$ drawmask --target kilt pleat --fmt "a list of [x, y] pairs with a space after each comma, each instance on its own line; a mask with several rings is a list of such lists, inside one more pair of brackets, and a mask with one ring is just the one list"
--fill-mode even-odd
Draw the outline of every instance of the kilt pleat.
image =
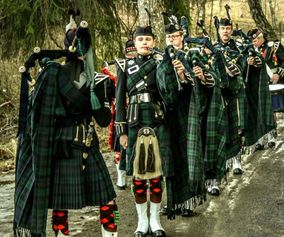
[[19, 152], [17, 164], [16, 175], [15, 202], [14, 220], [17, 224], [25, 227], [29, 227], [31, 223], [30, 217], [32, 208], [32, 204], [31, 199], [33, 194], [32, 189], [34, 181], [34, 177], [32, 174], [32, 164], [30, 138], [31, 137], [27, 136], [23, 142], [20, 147]]
[[232, 97], [228, 99], [227, 100], [227, 120], [227, 135], [226, 154], [227, 159], [229, 159], [235, 156], [240, 152], [241, 146], [240, 139], [238, 134], [239, 124], [238, 107], [237, 105], [238, 101], [238, 97]]
[[92, 148], [86, 161], [84, 171], [83, 168], [83, 163], [82, 150], [74, 148], [70, 146], [70, 157], [56, 157], [54, 164], [54, 170], [52, 196], [50, 202], [50, 208], [57, 209], [79, 209], [88, 206], [98, 206], [107, 203], [115, 198], [116, 196], [108, 170], [101, 154], [96, 148]]
[[252, 145], [257, 142], [257, 140], [266, 134], [270, 131], [275, 128], [275, 125], [273, 117], [273, 113], [271, 105], [271, 98], [268, 83], [269, 78], [267, 74], [265, 65], [259, 68], [249, 67], [250, 72], [246, 86], [246, 95], [247, 101], [246, 108], [247, 106], [246, 114], [247, 112], [245, 123], [245, 145], [248, 146]]
[[96, 205], [100, 204], [101, 205], [105, 204], [116, 197], [115, 190], [114, 192], [113, 186], [107, 167], [99, 150], [95, 148], [91, 151], [91, 156], [87, 158], [86, 167], [83, 173], [84, 174], [86, 199], [86, 205], [92, 205], [96, 204]]
[[183, 202], [191, 197], [189, 190], [188, 178], [189, 174], [188, 163], [189, 163], [187, 155], [187, 132], [188, 115], [191, 90], [190, 88], [186, 88], [178, 95], [179, 103], [175, 104], [174, 108], [168, 111], [166, 120], [170, 131], [171, 147], [173, 156], [174, 168], [174, 178], [171, 179], [172, 197], [174, 204], [179, 204]]
[[[204, 166], [200, 130], [200, 108], [198, 90], [196, 87], [192, 87], [191, 83], [185, 84], [182, 85], [182, 90], [178, 90], [176, 76], [171, 63], [171, 59], [165, 57], [163, 61], [159, 65], [157, 72], [159, 78], [161, 82], [160, 90], [163, 99], [167, 107], [166, 119], [169, 130], [171, 142], [170, 147], [172, 151], [173, 160], [172, 165], [174, 169], [174, 176], [167, 179], [167, 183], [168, 207], [178, 207], [188, 200], [205, 200], [204, 179]], [[187, 57], [181, 53], [178, 57], [188, 71], [191, 71]]]
[[205, 162], [205, 174], [207, 179], [214, 178], [221, 179], [225, 176], [226, 153], [226, 143], [227, 139], [225, 131], [226, 131], [225, 110], [224, 103], [222, 97], [220, 88], [214, 87], [212, 91], [212, 95], [208, 110], [206, 125], [206, 142], [204, 158]]
[[[19, 152], [16, 159], [17, 162], [15, 194], [15, 204], [14, 227], [15, 234], [19, 229], [27, 229], [28, 233], [44, 234], [46, 229], [46, 225], [48, 202], [50, 187], [50, 170], [51, 158], [53, 150], [51, 145], [54, 140], [54, 114], [56, 102], [56, 95], [57, 91], [56, 80], [59, 70], [59, 64], [52, 63], [44, 69], [38, 79], [29, 101], [30, 111], [28, 119], [28, 130], [25, 135], [25, 141], [21, 144], [21, 135], [19, 138]], [[18, 169], [24, 167], [23, 171]]]

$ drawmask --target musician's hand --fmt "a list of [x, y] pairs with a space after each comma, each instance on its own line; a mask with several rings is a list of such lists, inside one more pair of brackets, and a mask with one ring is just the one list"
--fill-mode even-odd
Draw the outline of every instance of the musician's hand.
[[195, 72], [196, 77], [203, 81], [205, 81], [205, 78], [202, 68], [198, 66], [194, 66], [193, 69], [194, 74]]
[[255, 56], [257, 57], [254, 57], [254, 66], [257, 67], [261, 67], [262, 65], [262, 61], [260, 57], [259, 56]]
[[280, 78], [279, 74], [273, 74], [272, 78], [271, 79], [273, 84], [277, 84]]
[[238, 75], [242, 73], [241, 72], [237, 65], [231, 61], [230, 61], [226, 64], [228, 64], [226, 67], [226, 72], [227, 72], [229, 76], [233, 77]]
[[78, 59], [82, 61], [84, 61], [84, 56], [79, 56]]
[[121, 147], [122, 146], [125, 150], [128, 146], [128, 137], [125, 133], [124, 135], [121, 135], [119, 139]]
[[247, 58], [247, 61], [248, 65], [253, 65], [254, 63], [254, 57], [251, 57], [251, 56]]
[[184, 74], [185, 72], [185, 68], [183, 64], [182, 64], [180, 60], [176, 59], [172, 61], [172, 63], [174, 67], [175, 68], [178, 75], [180, 79], [181, 80], [185, 80], [186, 78]]

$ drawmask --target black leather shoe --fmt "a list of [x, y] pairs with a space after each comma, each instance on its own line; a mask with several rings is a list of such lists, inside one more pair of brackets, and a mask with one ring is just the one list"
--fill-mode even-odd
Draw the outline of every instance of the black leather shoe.
[[134, 237], [144, 237], [148, 234], [140, 231], [138, 231], [134, 233]]
[[235, 168], [233, 171], [234, 176], [235, 175], [239, 175], [243, 173], [243, 170], [239, 168]]
[[[165, 206], [160, 209], [160, 214], [163, 215], [168, 215], [168, 213], [167, 206]], [[181, 215], [181, 209], [180, 208], [172, 211], [176, 212], [175, 213], [175, 215]]]
[[188, 209], [183, 209], [181, 213], [181, 216], [186, 217], [192, 217], [194, 214], [192, 210]]
[[215, 188], [212, 188], [211, 192], [209, 193], [214, 196], [219, 196], [220, 192], [219, 189]]
[[167, 206], [165, 206], [160, 209], [160, 213], [163, 215], [167, 215]]
[[178, 215], [182, 215], [182, 209], [181, 208], [177, 208], [175, 211], [175, 214]]
[[256, 144], [255, 149], [256, 150], [263, 150], [264, 149], [264, 145], [258, 144]]
[[275, 146], [276, 145], [275, 142], [271, 141], [272, 142], [268, 142], [268, 147], [271, 148]]
[[162, 230], [157, 230], [154, 232], [152, 232], [152, 236], [155, 237], [166, 237], [166, 235], [164, 231]]

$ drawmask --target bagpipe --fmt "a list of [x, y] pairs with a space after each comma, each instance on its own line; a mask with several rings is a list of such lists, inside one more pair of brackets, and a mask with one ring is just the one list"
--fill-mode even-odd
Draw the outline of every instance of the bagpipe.
[[[207, 48], [212, 52], [212, 58], [215, 63], [216, 67], [217, 67], [220, 74], [221, 84], [222, 87], [227, 87], [229, 82], [228, 81], [228, 77], [226, 71], [225, 64], [226, 66], [226, 61], [222, 51], [215, 47], [210, 38], [208, 31], [207, 31], [203, 20], [201, 20], [197, 22], [197, 26], [198, 26], [202, 29], [203, 37], [199, 37], [191, 38], [193, 37], [188, 37], [188, 35], [184, 35], [184, 40], [188, 43], [196, 44], [201, 45], [201, 49], [199, 50], [193, 50], [191, 49], [188, 51], [192, 58], [193, 66], [198, 65], [196, 66], [200, 66], [205, 72], [209, 68], [208, 63], [203, 62], [200, 58], [201, 51], [206, 47]], [[181, 26], [184, 30], [189, 26], [185, 17], [182, 17]], [[185, 30], [183, 31], [186, 32]]]
[[[80, 52], [76, 51], [76, 46], [78, 45], [78, 41], [82, 40], [82, 38], [86, 38], [86, 35], [89, 34], [88, 29], [88, 23], [85, 21], [81, 21], [79, 27], [77, 28], [75, 36], [68, 50], [48, 50], [42, 49], [39, 47], [34, 47], [33, 52], [28, 59], [28, 60], [25, 61], [24, 65], [19, 68], [19, 72], [25, 77], [27, 81], [31, 82], [32, 81], [30, 77], [29, 70], [31, 68], [36, 66], [36, 62], [37, 60], [41, 68], [43, 68], [48, 65], [48, 62], [57, 59], [64, 57], [67, 58], [71, 56], [78, 57], [80, 56]], [[70, 23], [73, 22], [75, 23], [75, 17], [80, 15], [80, 12], [77, 8], [76, 12], [73, 8], [68, 11], [70, 18]], [[71, 5], [72, 1], [70, 1]]]
[[203, 21], [197, 22], [197, 25], [201, 27], [202, 28], [204, 37], [190, 37], [188, 33], [188, 30], [189, 26], [187, 18], [184, 16], [182, 16], [181, 19], [181, 23], [180, 23], [182, 31], [183, 31], [183, 43], [185, 47], [185, 50], [188, 51], [189, 49], [188, 45], [191, 44], [198, 44], [208, 48], [214, 54], [216, 53], [216, 49], [211, 41], [208, 33], [205, 28], [204, 23]]
[[[198, 57], [197, 57], [193, 60], [193, 64], [195, 65], [191, 65], [188, 61], [188, 54], [184, 51], [176, 48], [172, 45], [168, 45], [163, 51], [157, 48], [153, 48], [149, 49], [151, 50], [153, 54], [157, 54], [165, 59], [170, 59], [171, 61], [176, 60], [178, 60], [182, 62], [185, 67], [185, 73], [187, 77], [190, 81], [192, 85], [195, 85], [195, 79], [194, 81], [195, 75], [195, 74], [192, 69], [192, 67], [196, 66], [200, 66], [203, 67], [201, 61], [200, 63]], [[178, 90], [182, 90], [182, 88], [180, 84], [180, 80], [175, 69], [174, 67], [174, 69], [176, 78], [178, 85]]]
[[[192, 69], [193, 67], [197, 66], [201, 67], [205, 72], [208, 68], [201, 59], [202, 57], [201, 53], [202, 49], [201, 48], [205, 46], [215, 53], [216, 51], [209, 37], [196, 37], [194, 38], [189, 36], [188, 30], [189, 26], [187, 18], [184, 16], [181, 17], [180, 24], [178, 21], [177, 17], [168, 13], [163, 13], [163, 15], [167, 16], [172, 25], [179, 26], [174, 28], [178, 28], [182, 31], [183, 39], [183, 49], [177, 49], [171, 45], [168, 45], [165, 50], [165, 55], [167, 55], [173, 60], [178, 59], [183, 63], [186, 68], [186, 72], [187, 78], [190, 78], [192, 84], [195, 85], [195, 74]], [[190, 44], [195, 44], [202, 45], [202, 47], [190, 48]]]
[[243, 46], [244, 47], [248, 46], [246, 45], [251, 45], [251, 38], [244, 33], [243, 30], [238, 28], [238, 24], [236, 24], [236, 29], [233, 30], [232, 35], [234, 37], [239, 37], [241, 39], [241, 43]]
[[[36, 67], [36, 61], [42, 70], [49, 65], [53, 60], [62, 58], [63, 57], [67, 58], [74, 57], [78, 56], [76, 52], [71, 48], [68, 50], [46, 50], [39, 47], [35, 47], [32, 54], [30, 56], [25, 62], [24, 65], [19, 68], [19, 72], [21, 73], [21, 82], [20, 97], [19, 120], [18, 134], [24, 134], [26, 126], [26, 121], [28, 110], [29, 85], [33, 86], [36, 83], [34, 79], [31, 78], [30, 72], [30, 68]], [[80, 11], [75, 9], [73, 1], [70, 1], [70, 8], [69, 12], [70, 20], [70, 25], [75, 23], [75, 17], [80, 15]], [[83, 28], [87, 27], [86, 21], [81, 23], [79, 28]], [[75, 40], [74, 43], [75, 46]]]
[[[87, 80], [87, 85], [90, 86], [90, 100], [93, 111], [95, 115], [93, 115], [100, 126], [107, 126], [105, 119], [110, 112], [104, 105], [104, 87], [102, 82], [106, 80], [100, 78], [96, 75], [94, 75], [94, 71], [93, 58], [91, 50], [91, 36], [88, 27], [88, 23], [85, 21], [81, 21], [78, 27], [75, 22], [75, 17], [79, 15], [79, 11], [69, 10], [70, 18], [70, 23], [67, 25], [65, 39], [69, 36], [69, 41], [64, 42], [66, 49], [62, 50], [50, 50], [40, 49], [39, 47], [35, 47], [29, 58], [25, 61], [24, 65], [19, 68], [19, 72], [21, 73], [21, 86], [20, 99], [19, 120], [18, 135], [25, 135], [26, 123], [28, 112], [29, 84], [32, 86], [37, 82], [31, 78], [30, 69], [34, 67], [38, 64], [43, 72], [47, 70], [54, 62], [55, 59], [66, 58], [66, 61], [77, 59], [81, 57], [83, 62]], [[99, 119], [97, 114], [103, 114], [105, 118]], [[75, 24], [76, 28], [69, 31]]]
[[[241, 53], [242, 55], [250, 57], [254, 57], [252, 58], [254, 59], [253, 66], [257, 67], [261, 67], [263, 63], [263, 59], [261, 54], [259, 53], [261, 52], [256, 51], [252, 43], [248, 44], [247, 44], [243, 51]], [[248, 74], [246, 77], [246, 82], [247, 80]], [[249, 67], [251, 65], [248, 65], [248, 69]]]
[[244, 55], [248, 55], [254, 57], [258, 55], [259, 54], [255, 49], [252, 43], [252, 38], [248, 36], [248, 35], [243, 32], [243, 30], [238, 28], [238, 24], [236, 24], [236, 29], [233, 30], [232, 36], [235, 37], [240, 37], [241, 39], [241, 43], [242, 45], [241, 50], [241, 54]]
[[23, 133], [25, 132], [26, 124], [26, 120], [28, 112], [28, 106], [29, 88], [29, 84], [32, 86], [36, 83], [34, 79], [31, 78], [30, 72], [30, 68], [32, 68], [36, 66], [36, 64], [37, 60], [41, 68], [44, 68], [49, 65], [49, 63], [53, 60], [58, 59], [64, 57], [69, 57], [72, 53], [68, 50], [42, 50], [38, 47], [35, 47], [32, 54], [24, 64], [24, 65], [19, 68], [19, 72], [21, 73], [20, 102], [19, 115], [19, 120], [18, 135]]
[[[261, 67], [263, 63], [262, 55], [255, 49], [252, 43], [252, 39], [246, 35], [242, 32], [242, 37], [244, 38], [245, 42], [243, 49], [241, 52], [241, 56], [242, 55], [245, 57], [250, 58], [248, 57], [253, 57], [254, 61], [252, 66], [257, 67]], [[247, 66], [245, 78], [244, 79], [247, 84], [248, 81], [250, 67], [251, 65], [248, 64]]]
[[[41, 68], [45, 67], [51, 59], [52, 60], [58, 59], [64, 57], [68, 57], [72, 54], [75, 53], [68, 50], [43, 50], [39, 47], [35, 47], [33, 50], [33, 52], [28, 59], [24, 64], [24, 65], [19, 68], [19, 71], [22, 75], [29, 74], [29, 69], [34, 67], [36, 66], [36, 62], [37, 60]], [[30, 78], [26, 79], [31, 82], [31, 80]]]
[[[150, 50], [155, 54], [161, 55], [164, 59], [168, 58], [169, 59], [172, 61], [177, 60], [183, 61], [181, 57], [182, 57], [182, 53], [172, 45], [168, 45], [165, 49], [164, 52], [156, 48]], [[177, 81], [178, 91], [180, 91], [184, 88], [182, 88], [180, 80], [175, 67], [174, 69], [173, 67], [174, 71], [176, 80]]]
[[[216, 54], [218, 58], [220, 54], [218, 51], [213, 45], [204, 26], [204, 23], [200, 23], [200, 25], [203, 24], [203, 30], [205, 37], [190, 37], [188, 33], [188, 27], [189, 27], [187, 19], [185, 16], [181, 16], [180, 26], [183, 36], [183, 49], [176, 49], [174, 46], [170, 45], [167, 46], [164, 51], [157, 49], [152, 49], [152, 52], [159, 54], [164, 57], [166, 56], [172, 60], [178, 59], [184, 64], [186, 68], [186, 72], [187, 78], [191, 79], [193, 85], [195, 84], [195, 80], [196, 76], [192, 69], [193, 67], [197, 66], [201, 67], [204, 72], [208, 71], [210, 67], [206, 62], [202, 60], [203, 57], [202, 52], [202, 48], [207, 47], [215, 56]], [[171, 24], [175, 25], [179, 25], [176, 17], [167, 13], [162, 13], [169, 18]], [[198, 44], [199, 47], [190, 48], [189, 45], [192, 44]], [[178, 81], [177, 74], [176, 76]]]
[[[217, 49], [222, 53], [217, 56], [220, 58], [221, 56], [222, 60], [220, 60], [219, 58], [219, 62], [223, 61], [224, 67], [225, 65], [225, 70], [221, 69], [223, 72], [220, 74], [222, 74], [224, 78], [227, 73], [224, 73], [227, 71], [226, 67], [229, 71], [230, 76], [235, 76], [241, 74], [241, 71], [237, 64], [241, 64], [240, 61], [242, 59], [243, 55], [237, 47], [236, 46], [234, 50], [228, 46], [224, 47], [220, 44], [215, 44], [215, 48]], [[219, 30], [219, 22], [220, 22], [217, 16], [214, 16], [214, 23], [217, 34], [217, 38], [219, 42], [220, 41]], [[231, 22], [231, 18], [229, 13], [229, 9], [230, 9], [227, 4], [225, 7], [227, 12], [228, 18]]]

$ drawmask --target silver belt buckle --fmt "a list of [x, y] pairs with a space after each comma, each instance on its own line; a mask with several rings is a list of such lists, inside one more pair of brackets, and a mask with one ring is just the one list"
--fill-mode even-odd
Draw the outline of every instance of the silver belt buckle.
[[139, 100], [143, 102], [150, 102], [150, 94], [148, 93], [144, 93], [139, 95]]

